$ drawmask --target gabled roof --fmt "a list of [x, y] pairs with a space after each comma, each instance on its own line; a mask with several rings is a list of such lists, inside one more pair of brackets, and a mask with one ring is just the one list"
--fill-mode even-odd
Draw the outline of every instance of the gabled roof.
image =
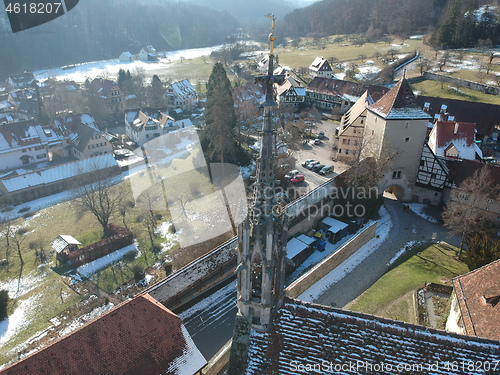
[[458, 154], [458, 158], [463, 159], [475, 160], [477, 154], [481, 160], [483, 155], [481, 150], [475, 142], [476, 130], [476, 124], [468, 123], [463, 123], [448, 121], [437, 121], [434, 125], [429, 136], [429, 144], [437, 156], [447, 156], [447, 152], [454, 146]]
[[176, 125], [173, 118], [164, 113], [167, 110], [149, 108], [145, 108], [141, 110], [128, 111], [125, 115], [130, 126], [136, 133], [140, 133], [144, 130], [146, 126], [151, 125], [157, 125], [158, 127], [163, 129], [165, 126], [170, 127], [175, 127]]
[[500, 259], [478, 269], [453, 279], [453, 284], [461, 312], [467, 334], [500, 341]]
[[291, 89], [295, 91], [297, 95], [301, 96], [305, 96], [305, 87], [303, 87], [299, 81], [294, 77], [290, 75], [287, 75], [282, 85], [278, 86], [277, 91], [277, 95], [281, 95]]
[[61, 253], [68, 245], [81, 245], [81, 243], [73, 237], [69, 235], [60, 235], [54, 239], [50, 244], [50, 245], [57, 253]]
[[343, 116], [341, 121], [341, 125], [340, 136], [347, 130], [347, 128], [353, 124], [355, 120], [359, 118], [365, 111], [368, 105], [373, 104], [373, 100], [366, 90], [365, 92], [358, 100]]
[[134, 375], [138, 374], [159, 375], [192, 375], [205, 366], [206, 362], [178, 317], [145, 292], [132, 299], [126, 301], [70, 334], [29, 356], [0, 372], [9, 375], [23, 374], [38, 375], [79, 374]]
[[33, 119], [20, 122], [14, 122], [0, 125], [0, 151], [20, 147], [45, 143], [46, 141], [43, 130], [40, 124]]
[[52, 128], [59, 134], [65, 134], [67, 131], [74, 147], [81, 152], [83, 152], [87, 146], [92, 136], [101, 134], [93, 117], [87, 114], [76, 114], [74, 115], [66, 115], [55, 118], [52, 120], [53, 126]]
[[322, 57], [317, 57], [309, 67], [310, 70], [317, 71], [321, 70], [324, 71], [332, 71], [332, 69], [330, 65], [327, 60]]
[[[405, 373], [418, 374], [450, 374], [450, 370], [445, 368], [445, 360], [460, 363], [470, 361], [481, 363], [500, 360], [500, 342], [453, 334], [424, 327], [386, 319], [364, 314], [289, 299], [285, 299], [268, 332], [251, 331], [247, 358], [248, 358], [245, 374], [294, 374], [299, 372], [298, 368], [293, 366], [303, 365], [304, 372], [317, 373], [369, 374], [396, 374], [402, 372], [397, 370], [397, 365], [423, 365], [422, 371], [415, 368]], [[362, 365], [379, 365], [385, 364], [384, 370], [372, 371]], [[438, 369], [429, 370], [429, 365], [439, 363]], [[327, 368], [317, 369], [322, 363], [332, 367]]]
[[14, 74], [9, 76], [9, 79], [13, 81], [13, 82], [17, 84], [22, 83], [31, 83], [34, 79], [35, 78], [32, 72], [25, 72], [24, 73]]
[[385, 94], [382, 98], [372, 105], [368, 107], [371, 111], [386, 119], [430, 119], [430, 116], [417, 106], [416, 99], [408, 82], [405, 78], [402, 78], [394, 87]]
[[434, 97], [422, 96], [417, 96], [417, 104], [419, 108], [424, 108], [425, 103], [428, 103], [428, 113], [433, 117], [441, 112], [442, 105], [446, 106], [445, 111], [454, 116], [456, 121], [474, 123], [476, 123], [478, 135], [491, 135], [494, 125], [500, 125], [500, 118], [498, 115], [500, 112], [500, 105], [489, 104], [485, 103], [467, 101]]

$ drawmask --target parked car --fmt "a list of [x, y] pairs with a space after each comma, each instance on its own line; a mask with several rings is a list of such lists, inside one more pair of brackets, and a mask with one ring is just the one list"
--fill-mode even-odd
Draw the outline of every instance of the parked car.
[[316, 160], [314, 161], [313, 161], [307, 164], [306, 167], [306, 168], [311, 170], [315, 165], [320, 164], [320, 162]]
[[297, 170], [293, 170], [289, 172], [285, 175], [285, 178], [289, 179], [289, 180], [294, 177], [300, 174], [301, 173]]
[[324, 166], [319, 172], [319, 174], [324, 175], [325, 175], [334, 171], [334, 169], [333, 165], [326, 165], [328, 166]]
[[324, 137], [324, 132], [322, 131], [318, 133], [317, 138], [319, 139], [323, 139]]
[[314, 144], [317, 145], [321, 144], [321, 140], [318, 138], [314, 140]]
[[306, 159], [302, 164], [303, 167], [307, 167], [308, 164], [312, 162], [314, 162], [317, 160], [313, 159]]
[[324, 167], [326, 166], [323, 164], [315, 164], [317, 165], [313, 166], [312, 171], [317, 172], [318, 172]]
[[294, 177], [290, 180], [290, 181], [295, 184], [301, 182], [305, 180], [305, 177], [302, 175], [298, 175]]

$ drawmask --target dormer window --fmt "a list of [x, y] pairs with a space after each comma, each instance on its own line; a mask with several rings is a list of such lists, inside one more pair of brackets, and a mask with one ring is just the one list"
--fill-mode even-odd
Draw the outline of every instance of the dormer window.
[[486, 291], [483, 296], [483, 299], [485, 303], [490, 305], [494, 308], [500, 301], [500, 289], [493, 289]]

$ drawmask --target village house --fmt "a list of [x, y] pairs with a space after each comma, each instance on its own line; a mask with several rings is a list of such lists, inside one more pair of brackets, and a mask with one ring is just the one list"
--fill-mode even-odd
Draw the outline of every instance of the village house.
[[69, 141], [70, 151], [73, 156], [78, 159], [83, 159], [104, 154], [111, 154], [113, 150], [112, 146], [104, 136], [97, 126], [94, 119], [89, 114], [78, 114], [76, 115], [65, 115], [53, 119], [51, 130], [60, 136], [66, 137]]
[[13, 107], [14, 105], [14, 110], [17, 111], [23, 100], [35, 100], [36, 102], [36, 93], [34, 89], [28, 88], [30, 89], [25, 89], [14, 91], [9, 92], [7, 101], [12, 104]]
[[25, 73], [14, 74], [9, 76], [8, 81], [9, 86], [13, 89], [19, 89], [26, 88], [32, 85], [32, 84], [35, 79], [33, 73], [29, 72], [23, 72]]
[[0, 124], [0, 160], [1, 170], [6, 170], [40, 162], [48, 161], [48, 140], [40, 124], [36, 120], [32, 119], [27, 121], [4, 123]]
[[334, 114], [341, 115], [348, 111], [355, 102], [362, 96], [364, 92], [368, 90], [371, 96], [376, 92], [386, 93], [388, 89], [376, 86], [363, 85], [353, 82], [327, 78], [316, 77], [306, 86], [306, 104], [314, 105], [321, 110], [330, 111]]
[[145, 62], [158, 61], [157, 54], [156, 50], [150, 45], [147, 46], [142, 48], [138, 55], [140, 60]]
[[466, 159], [470, 160], [483, 159], [483, 155], [482, 151], [477, 144], [475, 140], [476, 132], [476, 124], [472, 123], [468, 123], [451, 121], [436, 121], [430, 133], [428, 142], [429, 146], [436, 155], [451, 158]]
[[333, 71], [328, 61], [322, 57], [317, 57], [312, 63], [309, 67], [309, 77], [312, 78], [320, 77], [321, 78], [332, 78], [333, 74]]
[[124, 52], [119, 56], [119, 61], [122, 62], [128, 62], [133, 61], [134, 58], [132, 54], [128, 51]]
[[168, 109], [180, 109], [184, 112], [189, 112], [194, 110], [198, 105], [198, 93], [186, 78], [184, 80], [174, 83], [169, 86], [164, 94], [164, 98], [166, 101]]
[[139, 374], [158, 375], [169, 374], [200, 375], [207, 362], [192, 340], [181, 319], [145, 292], [118, 305], [64, 337], [53, 341], [45, 347], [29, 355], [1, 371], [0, 374], [9, 375], [40, 375], [44, 374], [59, 375], [68, 374], [79, 375], [96, 374], [119, 375], [135, 375]]
[[278, 104], [292, 105], [296, 107], [305, 102], [306, 90], [299, 80], [290, 74], [286, 74], [283, 84], [277, 86], [277, 100]]
[[446, 331], [500, 341], [500, 259], [464, 275], [459, 276], [453, 279], [453, 290], [451, 302], [450, 314], [446, 323]]
[[67, 163], [47, 168], [37, 170], [19, 175], [16, 171], [10, 174], [0, 180], [0, 202], [8, 204], [17, 204], [64, 191], [77, 186], [82, 183], [87, 183], [101, 177], [102, 179], [102, 175], [109, 177], [116, 175], [121, 171], [111, 153], [90, 158]]
[[339, 128], [339, 135], [337, 159], [346, 162], [352, 162], [358, 159], [362, 148], [364, 128], [366, 119], [367, 106], [374, 103], [373, 99], [366, 90], [365, 92], [357, 102], [342, 116]]
[[140, 110], [133, 110], [125, 112], [125, 134], [135, 143], [140, 146], [153, 139], [161, 136], [173, 131], [193, 126], [193, 125], [190, 119], [185, 119], [176, 121], [171, 117], [164, 113], [166, 111], [158, 109], [147, 108]]
[[106, 110], [114, 112], [118, 111], [121, 107], [120, 103], [125, 100], [125, 95], [115, 81], [99, 78], [95, 78], [90, 84], [89, 91], [92, 97], [97, 99], [104, 107]]

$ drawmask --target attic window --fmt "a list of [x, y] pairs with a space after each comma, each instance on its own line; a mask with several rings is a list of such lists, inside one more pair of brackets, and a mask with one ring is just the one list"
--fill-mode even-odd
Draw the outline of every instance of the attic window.
[[496, 288], [498, 289], [493, 289], [485, 291], [483, 298], [486, 304], [491, 304], [494, 308], [500, 301], [500, 289]]

